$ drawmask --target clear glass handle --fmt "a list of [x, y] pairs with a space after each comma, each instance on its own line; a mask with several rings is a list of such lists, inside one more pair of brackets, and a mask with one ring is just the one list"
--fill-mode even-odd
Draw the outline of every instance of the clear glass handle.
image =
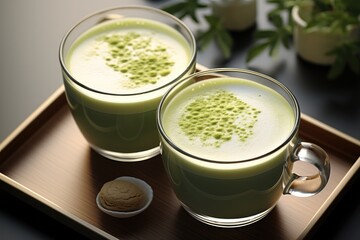
[[[314, 195], [320, 192], [326, 185], [330, 176], [330, 164], [327, 153], [320, 147], [314, 144], [306, 142], [299, 142], [295, 149], [291, 158], [290, 158], [286, 167], [287, 175], [287, 182], [286, 180], [283, 194], [290, 194], [296, 196], [305, 197]], [[316, 167], [318, 171], [318, 173], [308, 176], [300, 176], [293, 172], [292, 171], [294, 163], [298, 161], [301, 161], [312, 165]]]

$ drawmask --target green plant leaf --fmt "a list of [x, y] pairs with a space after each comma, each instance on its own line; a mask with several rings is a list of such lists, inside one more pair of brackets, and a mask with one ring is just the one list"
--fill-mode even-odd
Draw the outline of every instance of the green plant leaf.
[[215, 40], [219, 47], [224, 57], [227, 59], [231, 56], [231, 49], [233, 44], [233, 40], [231, 36], [227, 30], [223, 27], [219, 18], [211, 15], [206, 15], [205, 18], [208, 24], [208, 28], [207, 31], [201, 32], [197, 35], [197, 39], [200, 49], [204, 49], [212, 40]]
[[279, 36], [278, 39], [279, 43], [281, 42], [285, 48], [289, 49], [290, 47], [290, 42], [292, 38], [292, 28], [293, 27], [284, 25], [283, 27], [278, 30], [279, 34], [277, 35]]
[[196, 38], [199, 46], [200, 50], [203, 50], [213, 39], [213, 32], [209, 29], [206, 31], [202, 31], [198, 33]]
[[269, 56], [274, 56], [278, 53], [279, 45], [279, 41], [274, 40], [270, 42], [269, 43]]
[[270, 21], [274, 24], [275, 27], [279, 28], [283, 26], [284, 24], [283, 20], [280, 14], [276, 13], [277, 14], [272, 14], [268, 17], [270, 17]]
[[199, 22], [198, 18], [196, 14], [198, 9], [205, 8], [208, 6], [199, 2], [201, 1], [199, 0], [184, 0], [186, 1], [175, 3], [164, 7], [161, 9], [180, 18], [181, 19], [187, 16], [191, 17], [193, 21], [197, 23]]
[[360, 41], [344, 41], [335, 48], [326, 54], [335, 56], [336, 60], [332, 67], [331, 67], [330, 71], [328, 75], [330, 79], [333, 79], [340, 75], [345, 69], [346, 66], [349, 66], [350, 70], [357, 75], [360, 75]]
[[248, 63], [258, 56], [263, 52], [265, 51], [265, 49], [269, 47], [269, 42], [261, 42], [263, 43], [259, 43], [251, 47], [248, 51], [246, 57], [246, 62]]
[[181, 19], [187, 15], [187, 12], [183, 10], [186, 9], [185, 3], [183, 2], [179, 2], [181, 3], [178, 3], [164, 7], [163, 6], [162, 10], [167, 12], [180, 18]]
[[185, 7], [185, 3], [183, 2], [178, 2], [180, 3], [171, 4], [173, 5], [168, 5], [162, 8], [162, 10], [172, 14], [177, 14], [179, 12], [183, 11], [184, 7]]
[[346, 65], [346, 61], [340, 57], [338, 57], [337, 59], [336, 57], [335, 63], [332, 65], [330, 70], [327, 76], [330, 79], [334, 79], [338, 77], [344, 70]]
[[231, 57], [231, 48], [233, 44], [233, 42], [232, 38], [228, 32], [224, 31], [220, 31], [216, 36], [216, 39], [215, 39], [221, 50], [224, 57], [227, 59]]

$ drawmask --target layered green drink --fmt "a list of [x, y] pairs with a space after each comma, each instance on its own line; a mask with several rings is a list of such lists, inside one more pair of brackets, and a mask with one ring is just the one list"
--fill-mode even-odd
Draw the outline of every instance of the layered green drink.
[[[195, 44], [191, 32], [177, 19], [159, 10], [143, 7], [124, 7], [101, 13], [103, 16], [116, 13], [115, 18], [97, 23], [76, 36], [67, 37], [64, 41], [69, 40], [67, 49], [62, 48], [60, 54], [62, 58], [66, 95], [73, 115], [79, 128], [92, 147], [101, 154], [112, 159], [130, 161], [142, 160], [158, 154], [159, 138], [156, 128], [155, 115], [156, 109], [162, 96], [168, 88], [178, 80], [194, 71], [195, 65]], [[75, 26], [75, 30], [80, 29], [80, 25]], [[99, 19], [99, 14], [93, 16]], [[68, 33], [74, 35], [73, 30]]]
[[258, 220], [267, 214], [276, 204], [282, 194], [285, 180], [284, 169], [290, 153], [296, 140], [299, 114], [295, 100], [286, 92], [273, 83], [262, 83], [243, 78], [233, 77], [210, 71], [210, 73], [187, 79], [176, 87], [163, 98], [158, 113], [158, 125], [161, 136], [163, 162], [176, 195], [183, 205], [194, 217], [212, 225], [224, 227], [230, 227], [246, 225]]

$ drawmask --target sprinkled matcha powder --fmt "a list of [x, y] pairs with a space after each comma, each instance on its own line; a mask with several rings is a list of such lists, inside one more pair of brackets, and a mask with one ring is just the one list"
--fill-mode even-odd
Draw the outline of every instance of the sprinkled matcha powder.
[[135, 32], [129, 32], [127, 33], [117, 33], [109, 34], [98, 39], [98, 41], [103, 42], [105, 41], [108, 45], [108, 52], [104, 57], [108, 66], [128, 77], [129, 82], [127, 87], [133, 87], [142, 86], [148, 84], [155, 84], [160, 78], [169, 74], [174, 64], [170, 57], [170, 54], [166, 48], [149, 35], [140, 34]]
[[197, 98], [186, 107], [185, 111], [180, 118], [179, 125], [184, 133], [192, 140], [198, 138], [205, 145], [211, 145], [219, 148], [223, 143], [231, 140], [234, 135], [237, 135], [240, 141], [245, 142], [253, 133], [253, 128], [260, 111], [237, 98], [234, 94], [226, 91], [217, 91], [217, 92], [201, 97]]

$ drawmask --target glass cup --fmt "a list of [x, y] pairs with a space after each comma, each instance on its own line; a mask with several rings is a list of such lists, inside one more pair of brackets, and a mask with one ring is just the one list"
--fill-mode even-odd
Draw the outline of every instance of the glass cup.
[[177, 81], [195, 71], [196, 45], [193, 34], [184, 23], [177, 18], [163, 11], [153, 8], [142, 6], [123, 6], [94, 13], [77, 23], [65, 36], [60, 45], [59, 54], [67, 100], [76, 123], [89, 144], [98, 153], [110, 159], [121, 161], [138, 161], [147, 159], [159, 154], [159, 138], [156, 126], [156, 110], [163, 94]]
[[[305, 197], [317, 194], [326, 186], [330, 173], [330, 164], [326, 152], [320, 147], [314, 144], [302, 141], [298, 136], [300, 120], [300, 109], [295, 96], [284, 85], [268, 76], [253, 71], [227, 68], [223, 69], [212, 69], [195, 73], [174, 85], [162, 98], [157, 113], [157, 125], [161, 140], [161, 153], [165, 169], [174, 191], [185, 210], [197, 219], [207, 224], [223, 228], [239, 227], [254, 223], [266, 216], [276, 205], [281, 196], [286, 194]], [[302, 176], [295, 173], [298, 168], [307, 175]]]

